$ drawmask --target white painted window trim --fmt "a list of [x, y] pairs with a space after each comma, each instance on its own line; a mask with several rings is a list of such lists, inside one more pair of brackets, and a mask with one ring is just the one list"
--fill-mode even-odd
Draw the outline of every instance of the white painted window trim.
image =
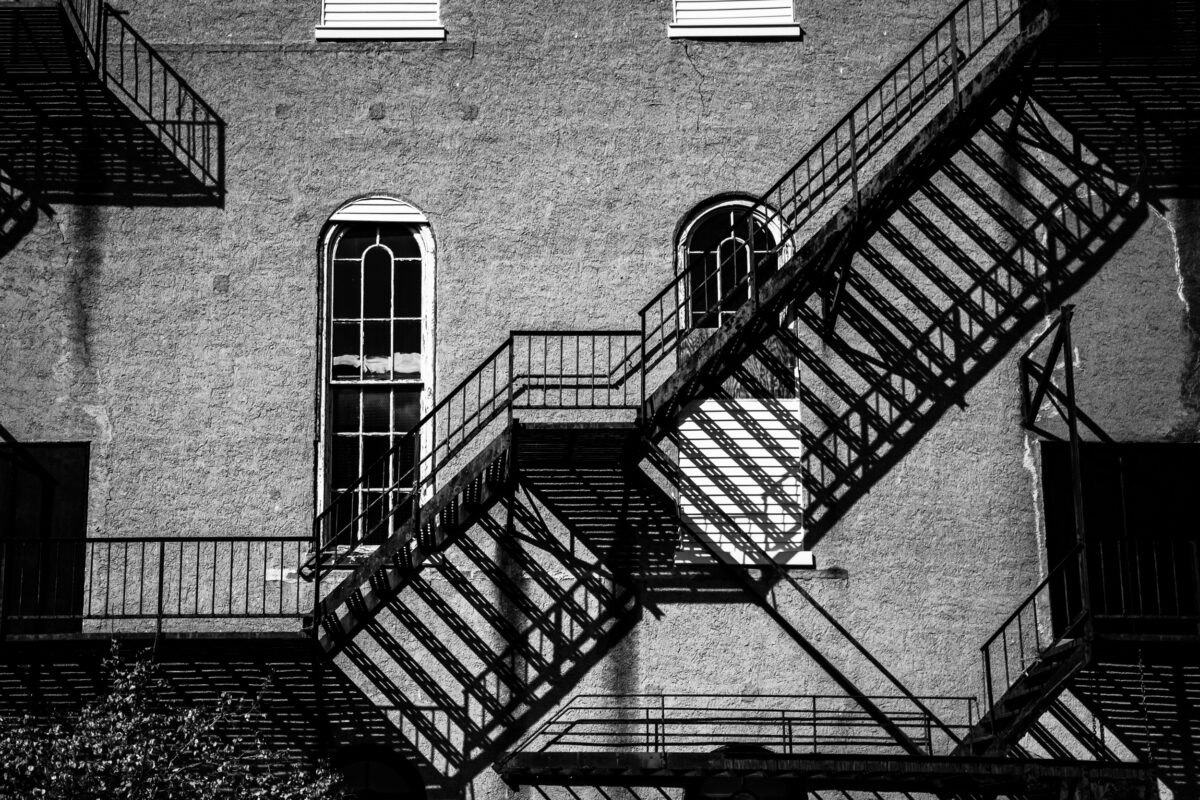
[[[390, 21], [332, 21], [329, 17], [329, 0], [322, 0], [321, 23], [314, 28], [314, 35], [317, 41], [333, 40], [414, 41], [426, 40], [441, 41], [446, 39], [447, 32], [440, 19], [440, 3], [437, 4], [436, 19], [401, 23]], [[389, 5], [387, 0], [368, 0], [364, 4], [354, 6], [360, 12], [367, 3], [382, 7], [378, 11], [386, 13]], [[396, 7], [404, 4], [397, 0]], [[363, 11], [364, 15], [369, 16], [369, 12]]]
[[[318, 333], [316, 485], [316, 507], [318, 511], [325, 508], [332, 499], [329, 495], [328, 466], [330, 343], [332, 248], [335, 236], [344, 223], [363, 222], [386, 223], [406, 223], [412, 225], [422, 258], [422, 307], [420, 379], [389, 381], [379, 381], [380, 385], [421, 382], [419, 420], [433, 407], [433, 400], [436, 395], [436, 242], [425, 214], [410, 204], [387, 195], [371, 195], [350, 200], [331, 215], [323, 232], [320, 243], [321, 295]], [[422, 437], [418, 457], [423, 459], [430, 454], [432, 445], [428, 437]], [[421, 500], [427, 499], [424, 491]]]
[[[763, 6], [770, 5], [769, 0], [711, 0], [673, 0], [673, 21], [668, 26], [668, 39], [802, 39], [801, 27], [795, 21], [794, 5], [789, 2], [786, 22], [771, 13], [769, 8], [764, 11]], [[713, 5], [713, 11], [704, 14], [703, 7], [705, 3]], [[746, 6], [745, 10], [740, 14], [738, 6]], [[681, 14], [681, 6], [688, 9]]]
[[[807, 533], [802, 516], [807, 500], [802, 485], [797, 481], [791, 486], [796, 498], [794, 503], [781, 504], [760, 486], [750, 499], [752, 506], [731, 513], [735, 522], [751, 529], [750, 535], [778, 565], [796, 568], [816, 568], [815, 558], [805, 543]], [[689, 244], [698, 225], [730, 208], [752, 208], [755, 219], [770, 231], [777, 241], [784, 240], [785, 231], [776, 209], [758, 207], [754, 201], [741, 197], [715, 199], [690, 213], [687, 221], [680, 227], [675, 245], [677, 271], [688, 269]], [[706, 530], [705, 520], [693, 518], [692, 523], [697, 535], [706, 539], [728, 564], [748, 565], [754, 558], [741, 546], [719, 532]], [[691, 415], [708, 413], [705, 408], [724, 403], [743, 403], [752, 415], [754, 406], [762, 405], [762, 401], [704, 401], [693, 404], [685, 411], [680, 429], [679, 466], [687, 472], [696, 441], [688, 441]], [[695, 551], [678, 550], [675, 559], [677, 565], [710, 563], [706, 556], [695, 558]], [[778, 265], [783, 266], [794, 254], [794, 243], [788, 238], [778, 252]], [[802, 411], [798, 400], [779, 399], [777, 404], [785, 406], [795, 403], [794, 415], [797, 423], [802, 424]], [[680, 496], [681, 510], [686, 511], [691, 505]], [[684, 304], [684, 296], [680, 295], [676, 302]], [[685, 282], [680, 291], [687, 291]]]

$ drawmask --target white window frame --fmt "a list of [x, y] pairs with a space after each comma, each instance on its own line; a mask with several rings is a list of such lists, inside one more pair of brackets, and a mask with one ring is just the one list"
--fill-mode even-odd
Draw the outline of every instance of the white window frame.
[[[436, 245], [426, 215], [407, 202], [385, 195], [369, 195], [350, 201], [333, 213], [324, 227], [320, 242], [321, 289], [318, 330], [316, 489], [317, 510], [325, 508], [333, 499], [329, 485], [329, 457], [331, 450], [331, 400], [332, 290], [333, 240], [346, 223], [362, 222], [379, 224], [398, 223], [410, 225], [421, 253], [421, 351], [419, 380], [394, 380], [373, 382], [381, 386], [420, 382], [421, 386], [419, 419], [430, 411], [436, 392], [435, 380], [436, 316]], [[431, 444], [423, 439], [416, 457], [423, 458]], [[372, 382], [348, 383], [343, 385], [367, 385]]]
[[[776, 443], [781, 449], [796, 453], [799, 462], [802, 458], [800, 439], [779, 420], [794, 419], [796, 425], [804, 424], [799, 400], [778, 399], [766, 400], [710, 399], [690, 404], [681, 416], [677, 443], [679, 466], [760, 547], [780, 566], [814, 568], [815, 559], [805, 542], [807, 534], [804, 512], [808, 499], [801, 482], [787, 476], [789, 466], [766, 454], [746, 439], [746, 432], [735, 418], [744, 416], [775, 430]], [[775, 209], [764, 209], [747, 197], [717, 197], [695, 208], [679, 228], [675, 247], [677, 270], [688, 271], [692, 239], [702, 224], [739, 209], [752, 210], [755, 220], [769, 231], [776, 242], [783, 240], [785, 232]], [[755, 556], [719, 531], [715, 524], [681, 494], [681, 511], [690, 518], [698, 535], [706, 538], [728, 563], [746, 565], [755, 562]], [[714, 456], [726, 462], [725, 455], [757, 459], [770, 480], [761, 484], [730, 465], [725, 477], [744, 498], [739, 502], [704, 474], [699, 462]], [[676, 552], [676, 564], [707, 564], [707, 557], [687, 549]], [[736, 452], [721, 453], [719, 441], [703, 431], [705, 427], [718, 427]], [[782, 268], [794, 253], [790, 239], [778, 251], [777, 264]], [[690, 281], [682, 283], [685, 292], [690, 290]]]
[[802, 38], [802, 29], [796, 24], [793, 0], [673, 0], [673, 21], [668, 27], [668, 37], [674, 39], [787, 39], [798, 40]]
[[401, 21], [396, 19], [409, 13], [408, 8], [412, 3], [401, 0], [322, 0], [321, 22], [314, 30], [316, 40], [374, 40], [378, 41], [431, 40], [441, 41], [446, 39], [446, 30], [441, 21], [440, 2], [434, 4], [434, 14], [432, 18], [414, 11], [410, 20]]

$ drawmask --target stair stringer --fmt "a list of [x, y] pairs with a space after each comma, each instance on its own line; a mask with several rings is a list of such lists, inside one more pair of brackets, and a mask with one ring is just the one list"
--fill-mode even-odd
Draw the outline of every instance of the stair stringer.
[[[763, 306], [754, 334], [711, 356], [731, 361], [713, 368], [707, 383], [690, 388], [696, 397], [733, 399], [730, 386], [758, 399], [771, 393], [746, 367], [763, 366], [795, 399], [776, 399], [775, 405], [800, 404], [806, 421], [772, 412], [771, 423], [789, 428], [803, 442], [802, 453], [789, 460], [784, 453], [774, 456], [805, 487], [805, 544], [810, 548], [953, 407], [1043, 319], [1046, 311], [1081, 288], [1133, 234], [1149, 212], [1134, 187], [1110, 184], [1094, 164], [1071, 152], [1072, 142], [1057, 142], [1058, 176], [1001, 131], [1004, 114], [1023, 128], [1042, 124], [1031, 101], [1016, 97], [1017, 84], [995, 84], [980, 116], [924, 152], [924, 162], [900, 178], [893, 197], [881, 202], [874, 229], [864, 227], [845, 233], [857, 239], [832, 242], [830, 261], [850, 255], [865, 261], [796, 283], [796, 296], [776, 298], [777, 307]], [[980, 147], [981, 140], [1028, 169], [1050, 197], [1042, 199], [996, 170], [996, 156]], [[986, 221], [1013, 241], [1005, 246], [955, 203], [933, 179], [962, 191], [975, 205], [996, 207]], [[1035, 225], [1014, 217], [985, 191], [985, 179], [1012, 190], [1012, 201], [1039, 220]], [[1034, 234], [1042, 227], [1060, 230], [1065, 246], [1052, 256]], [[836, 282], [844, 300], [839, 313], [830, 318], [822, 293]], [[807, 376], [797, 385], [775, 350], [796, 359]], [[948, 285], [929, 289], [904, 283], [906, 270], [920, 280], [939, 276]], [[779, 449], [769, 432], [746, 430], [756, 448]], [[809, 338], [802, 340], [779, 320], [786, 311]], [[937, 264], [916, 245], [928, 238], [927, 250], [951, 263], [950, 270]], [[944, 235], [937, 225], [945, 217], [962, 232], [954, 238]], [[823, 397], [812, 393], [814, 387], [833, 393], [836, 399], [822, 412]], [[889, 259], [879, 247], [910, 247]], [[925, 293], [950, 295], [950, 303], [928, 301]], [[656, 429], [660, 439], [672, 429], [662, 424]]]
[[[436, 772], [451, 792], [461, 792], [535, 722], [562, 700], [614, 646], [624, 639], [642, 617], [638, 593], [620, 572], [593, 558], [587, 543], [562, 534], [519, 484], [519, 464], [505, 436], [483, 458], [474, 460], [460, 475], [476, 474], [496, 453], [511, 459], [509, 477], [484, 507], [477, 507], [462, 528], [447, 528], [434, 547], [409, 549], [414, 556], [411, 569], [386, 558], [371, 573], [361, 566], [335, 602], [346, 609], [323, 637], [327, 655], [386, 712], [411, 752], [422, 754], [422, 769]], [[439, 515], [436, 504], [429, 502], [427, 514]], [[369, 584], [351, 588], [360, 578]]]
[[[920, 714], [928, 720], [930, 728], [937, 728], [952, 741], [958, 741], [953, 732], [826, 610], [783, 568], [776, 564], [754, 540], [739, 529], [736, 523], [705, 498], [703, 490], [686, 477], [672, 458], [655, 444], [647, 440], [645, 465], [656, 472], [671, 486], [721, 519], [726, 534], [744, 545], [744, 557], [740, 565], [730, 564], [708, 537], [700, 533], [689, 519], [681, 514], [680, 521], [683, 528], [712, 559], [714, 563], [724, 568], [755, 602], [811, 659], [893, 739], [898, 747], [910, 756], [931, 755], [864, 692], [799, 629], [798, 624], [783, 613], [776, 593], [795, 594], [802, 598], [807, 607], [815, 610], [836, 633], [851, 644], [907, 701], [905, 708], [907, 715]], [[756, 581], [746, 566], [761, 568], [773, 577], [763, 584]]]
[[897, 187], [917, 187], [929, 163], [931, 151], [943, 146], [944, 140], [968, 135], [976, 122], [989, 114], [997, 85], [1013, 74], [1033, 53], [1036, 43], [1051, 21], [1043, 13], [1011, 41], [977, 76], [959, 91], [872, 179], [861, 186], [857, 201], [848, 203], [797, 249], [790, 259], [712, 335], [682, 359], [682, 363], [647, 397], [642, 408], [648, 436], [655, 441], [672, 428], [683, 406], [707, 394], [757, 347], [772, 327], [770, 317], [817, 291], [829, 278], [842, 253], [856, 242], [877, 220], [884, 219], [893, 212]]
[[[408, 520], [350, 571], [349, 575], [323, 597], [314, 623], [320, 626], [319, 635], [321, 646], [327, 652], [335, 651], [344, 643], [352, 640], [389, 600], [402, 590], [407, 581], [419, 572], [421, 566], [430, 556], [442, 551], [459, 535], [468, 530], [511, 489], [513, 479], [512, 460], [513, 427], [509, 426], [462, 468], [452, 481], [420, 506], [417, 517]], [[322, 565], [316, 564], [317, 580], [321, 579]]]
[[1068, 687], [1072, 678], [1087, 666], [1091, 659], [1090, 649], [1084, 639], [1077, 639], [1057, 645], [1045, 652], [1024, 671], [995, 702], [951, 754], [967, 756], [1004, 756], [1013, 748], [1018, 746], [1021, 739]]

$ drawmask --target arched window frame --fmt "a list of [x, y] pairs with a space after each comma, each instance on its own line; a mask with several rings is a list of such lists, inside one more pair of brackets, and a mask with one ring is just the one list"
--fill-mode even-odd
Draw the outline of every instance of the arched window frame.
[[[775, 266], [783, 265], [791, 255], [793, 249], [790, 240], [785, 240], [783, 227], [776, 211], [760, 203], [752, 196], [740, 194], [726, 194], [712, 197], [700, 203], [685, 215], [676, 232], [675, 243], [675, 273], [686, 272], [690, 269], [691, 242], [706, 223], [718, 224], [724, 214], [745, 210], [750, 212], [755, 223], [766, 230], [773, 238], [771, 249], [776, 249]], [[693, 281], [690, 277], [681, 283], [683, 295], [680, 299], [680, 307], [685, 310], [684, 323], [687, 328], [717, 328], [732, 311], [726, 310], [714, 311], [715, 319], [696, 320], [692, 301]], [[760, 248], [756, 241], [754, 250], [759, 253], [766, 252], [766, 248]], [[724, 302], [725, 298], [723, 289], [718, 304]], [[786, 242], [783, 247], [779, 248], [780, 241]]]
[[403, 225], [409, 228], [419, 248], [421, 261], [421, 346], [419, 376], [413, 380], [408, 378], [338, 383], [342, 385], [421, 385], [418, 420], [431, 410], [436, 392], [436, 243], [426, 215], [414, 206], [391, 195], [376, 194], [362, 196], [346, 202], [331, 215], [322, 230], [318, 246], [319, 272], [318, 354], [317, 358], [315, 500], [317, 513], [331, 502], [334, 494], [330, 485], [331, 455], [333, 433], [331, 416], [333, 285], [334, 248], [341, 233], [351, 224]]
[[[700, 464], [713, 458], [712, 448], [732, 447], [731, 453], [717, 452], [716, 459], [758, 457], [741, 447], [742, 420], [750, 419], [753, 426], [794, 412], [800, 422], [800, 406], [787, 398], [751, 399], [707, 399], [688, 408], [679, 430], [679, 468], [699, 482], [706, 480]], [[714, 500], [780, 563], [792, 566], [814, 566], [811, 552], [802, 549], [805, 530], [802, 509], [806, 502], [803, 487], [796, 481], [780, 484], [784, 494], [796, 495], [796, 502], [780, 502], [780, 497], [766, 494], [763, 486], [742, 486], [749, 504], [713, 496]], [[745, 194], [716, 195], [696, 205], [678, 224], [675, 237], [676, 272], [689, 272], [693, 238], [709, 222], [729, 229], [729, 213], [750, 212], [755, 223], [771, 235], [774, 265], [765, 276], [760, 271], [759, 282], [766, 280], [795, 254], [791, 239], [786, 236], [778, 212]], [[717, 550], [732, 563], [748, 563], [741, 546], [721, 534], [716, 520], [707, 520], [703, 511], [680, 501], [684, 511], [696, 522], [699, 535], [708, 537]], [[693, 278], [680, 281], [679, 308], [684, 309], [684, 327], [715, 329], [733, 309], [719, 309], [724, 297], [718, 298], [716, 311], [707, 312], [716, 319], [703, 320], [706, 324], [696, 325], [691, 300]], [[695, 551], [681, 551], [675, 555], [678, 563], [708, 563], [706, 554], [694, 559]], [[801, 442], [783, 432], [784, 451], [800, 453]], [[706, 427], [733, 435], [728, 443], [721, 434], [713, 435]], [[755, 251], [766, 252], [755, 242]]]

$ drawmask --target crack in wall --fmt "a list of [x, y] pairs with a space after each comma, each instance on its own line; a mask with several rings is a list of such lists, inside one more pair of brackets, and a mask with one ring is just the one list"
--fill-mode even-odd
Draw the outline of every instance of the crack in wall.
[[701, 127], [701, 121], [703, 117], [707, 116], [708, 110], [708, 103], [711, 98], [711, 91], [706, 99], [704, 91], [704, 85], [707, 78], [698, 67], [689, 49], [689, 43], [685, 41], [683, 44], [683, 51], [686, 59], [697, 76], [696, 88], [699, 104], [699, 111], [696, 118], [696, 130], [699, 131]]

